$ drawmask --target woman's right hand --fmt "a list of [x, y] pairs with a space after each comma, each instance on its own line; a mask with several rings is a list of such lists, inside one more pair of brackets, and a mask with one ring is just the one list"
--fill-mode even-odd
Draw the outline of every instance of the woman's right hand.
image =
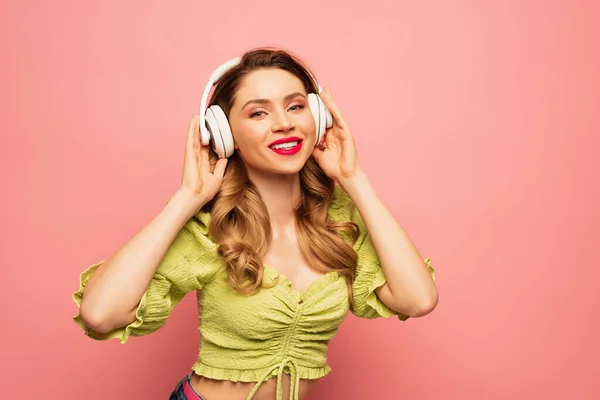
[[186, 143], [182, 179], [181, 190], [191, 193], [194, 198], [198, 198], [202, 205], [211, 200], [216, 194], [220, 188], [227, 163], [227, 159], [223, 158], [219, 159], [212, 170], [209, 160], [209, 146], [202, 145], [199, 138], [199, 116], [196, 114], [191, 117]]

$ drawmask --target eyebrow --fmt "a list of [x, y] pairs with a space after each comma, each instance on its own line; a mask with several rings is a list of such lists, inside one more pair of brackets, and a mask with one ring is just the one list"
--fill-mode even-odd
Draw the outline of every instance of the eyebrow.
[[[261, 104], [267, 104], [271, 103], [271, 101], [267, 99], [252, 99], [254, 100], [250, 100], [243, 105], [241, 109], [242, 110], [247, 106], [250, 104], [254, 103]], [[305, 99], [307, 97], [303, 94], [299, 92], [294, 92], [296, 93], [289, 94], [284, 97], [284, 101], [287, 101], [297, 96], [301, 96]]]

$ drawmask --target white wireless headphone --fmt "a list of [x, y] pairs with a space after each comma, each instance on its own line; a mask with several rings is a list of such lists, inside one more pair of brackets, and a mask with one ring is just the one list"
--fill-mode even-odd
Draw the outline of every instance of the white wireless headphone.
[[[218, 105], [214, 105], [206, 109], [209, 92], [213, 86], [227, 71], [236, 66], [241, 62], [242, 57], [237, 57], [226, 62], [220, 66], [212, 73], [206, 86], [201, 101], [199, 117], [200, 121], [201, 140], [203, 145], [207, 145], [212, 144], [212, 148], [220, 158], [228, 158], [234, 153], [234, 142], [229, 123], [223, 110]], [[327, 128], [332, 126], [333, 119], [331, 114], [317, 93], [308, 93], [308, 99], [309, 107], [314, 118], [316, 129], [316, 139], [315, 146], [319, 144]], [[322, 88], [317, 84], [320, 93]]]

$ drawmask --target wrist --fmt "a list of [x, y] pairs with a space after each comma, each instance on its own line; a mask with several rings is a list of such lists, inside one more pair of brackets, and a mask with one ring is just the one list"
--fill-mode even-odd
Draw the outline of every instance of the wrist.
[[196, 193], [191, 190], [181, 186], [169, 200], [169, 202], [176, 203], [179, 209], [186, 214], [190, 218], [198, 212], [208, 201], [202, 196]]
[[369, 185], [369, 182], [367, 177], [361, 169], [350, 176], [344, 177], [337, 180], [342, 188], [349, 194], [358, 190], [363, 189]]

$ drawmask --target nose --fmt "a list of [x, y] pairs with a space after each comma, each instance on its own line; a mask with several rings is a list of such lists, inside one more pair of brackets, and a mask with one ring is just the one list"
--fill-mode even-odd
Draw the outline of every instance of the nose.
[[273, 114], [274, 117], [272, 127], [272, 132], [286, 132], [290, 131], [293, 127], [293, 125], [284, 111], [284, 113], [279, 112]]

